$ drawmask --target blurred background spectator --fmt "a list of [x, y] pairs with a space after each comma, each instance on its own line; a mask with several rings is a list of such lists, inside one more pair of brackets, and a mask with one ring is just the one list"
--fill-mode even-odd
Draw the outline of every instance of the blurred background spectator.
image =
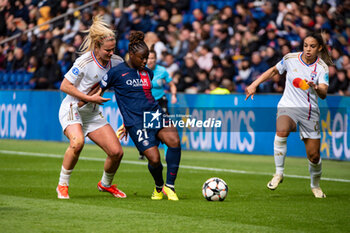
[[[314, 1], [302, 0], [296, 1], [286, 0], [282, 1], [252, 0], [247, 1], [229, 0], [170, 0], [124, 0], [122, 6], [117, 5], [122, 1], [96, 1], [95, 5], [88, 0], [64, 0], [60, 1], [40, 0], [1, 0], [0, 5], [0, 57], [0, 77], [5, 72], [13, 74], [20, 72], [31, 74], [31, 88], [57, 88], [64, 75], [71, 67], [84, 37], [84, 31], [91, 25], [93, 16], [100, 14], [116, 33], [118, 44], [115, 52], [123, 57], [127, 57], [128, 36], [132, 30], [140, 30], [146, 33], [145, 41], [150, 48], [154, 43], [157, 54], [157, 63], [164, 65], [172, 76], [179, 92], [194, 93], [208, 93], [214, 89], [232, 92], [244, 92], [245, 87], [288, 53], [298, 51], [302, 40], [310, 30], [322, 31], [335, 66], [330, 66], [329, 94], [350, 95], [350, 0], [338, 1]], [[273, 79], [258, 88], [258, 92], [283, 92], [285, 79], [283, 75], [275, 75]], [[36, 26], [54, 19], [51, 23], [36, 28]], [[57, 16], [66, 16], [58, 20], [54, 20]], [[91, 4], [79, 10], [84, 4]], [[2, 89], [12, 87], [4, 85]], [[12, 36], [16, 39], [9, 40]]]

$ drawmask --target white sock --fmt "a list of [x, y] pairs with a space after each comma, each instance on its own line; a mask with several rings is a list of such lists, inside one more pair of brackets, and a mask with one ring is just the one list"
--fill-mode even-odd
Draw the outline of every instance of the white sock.
[[174, 185], [166, 184], [165, 184], [167, 187], [175, 189], [174, 188], [176, 187]]
[[103, 174], [101, 181], [102, 185], [106, 187], [107, 187], [111, 186], [115, 173], [108, 173], [104, 171]]
[[280, 137], [276, 135], [275, 134], [274, 147], [274, 157], [276, 169], [276, 174], [278, 174], [283, 175], [284, 171], [284, 163], [287, 150], [287, 137]]
[[69, 181], [71, 174], [73, 170], [74, 169], [70, 170], [66, 170], [63, 166], [62, 164], [61, 173], [60, 171], [59, 185], [65, 186], [69, 186]]
[[319, 161], [317, 164], [315, 164], [310, 161], [309, 162], [309, 169], [311, 181], [311, 185], [310, 183], [311, 188], [318, 188], [319, 186], [319, 182], [321, 177], [322, 171], [322, 162], [321, 157]]

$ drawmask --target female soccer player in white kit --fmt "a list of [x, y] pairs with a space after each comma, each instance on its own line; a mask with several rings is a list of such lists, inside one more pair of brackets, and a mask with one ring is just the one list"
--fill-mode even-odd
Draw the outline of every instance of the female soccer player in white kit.
[[[322, 162], [320, 156], [320, 139], [319, 118], [320, 112], [318, 106], [318, 97], [325, 100], [327, 93], [329, 80], [328, 69], [327, 65], [332, 63], [325, 44], [320, 34], [312, 32], [303, 39], [303, 52], [286, 54], [279, 63], [265, 72], [246, 89], [246, 101], [250, 95], [252, 99], [259, 84], [274, 76], [276, 73], [282, 74], [287, 71], [285, 89], [282, 97], [278, 105], [276, 128], [276, 133], [274, 143], [274, 156], [276, 172], [272, 179], [266, 186], [271, 190], [275, 190], [283, 180], [284, 164], [287, 148], [287, 138], [291, 131], [295, 131], [298, 123], [299, 125], [300, 137], [304, 142], [309, 163], [309, 169], [311, 180], [311, 190], [316, 198], [325, 198], [326, 196], [321, 189], [319, 185], [322, 171]], [[318, 53], [322, 58], [318, 58]]]
[[[84, 145], [84, 139], [86, 135], [107, 153], [107, 157], [104, 166], [104, 170], [101, 181], [98, 184], [98, 190], [109, 192], [115, 197], [124, 198], [127, 196], [112, 184], [113, 179], [124, 153], [113, 129], [108, 123], [99, 110], [99, 105], [109, 100], [100, 96], [101, 90], [90, 96], [86, 94], [96, 85], [100, 82], [102, 78], [108, 71], [112, 67], [117, 65], [123, 61], [120, 57], [113, 54], [116, 44], [115, 34], [99, 16], [95, 17], [86, 37], [81, 47], [82, 54], [75, 62], [70, 70], [66, 73], [60, 89], [67, 94], [61, 105], [59, 112], [59, 119], [64, 132], [68, 139], [70, 144], [65, 153], [62, 166], [58, 185], [56, 190], [58, 194], [58, 199], [69, 199], [68, 190], [70, 176], [77, 162]], [[83, 106], [78, 108], [78, 102], [81, 100], [88, 103]]]

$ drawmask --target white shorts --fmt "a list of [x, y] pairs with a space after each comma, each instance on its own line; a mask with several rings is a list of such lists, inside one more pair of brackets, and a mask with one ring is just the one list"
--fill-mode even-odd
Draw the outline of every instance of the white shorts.
[[84, 135], [85, 137], [89, 133], [94, 131], [109, 123], [107, 121], [99, 110], [99, 106], [91, 103], [89, 103], [78, 109], [77, 103], [73, 103], [64, 104], [66, 103], [61, 104], [59, 112], [59, 120], [61, 125], [64, 133], [67, 126], [74, 124], [81, 124]]
[[307, 117], [303, 116], [304, 117], [299, 116], [302, 115], [295, 110], [295, 109], [291, 108], [287, 108], [283, 107], [285, 108], [278, 108], [277, 113], [277, 118], [284, 115], [290, 117], [295, 123], [295, 124], [299, 126], [299, 131], [300, 139], [302, 140], [306, 138], [315, 139], [320, 139], [321, 137], [319, 123], [319, 119], [311, 118], [313, 119], [308, 120]]

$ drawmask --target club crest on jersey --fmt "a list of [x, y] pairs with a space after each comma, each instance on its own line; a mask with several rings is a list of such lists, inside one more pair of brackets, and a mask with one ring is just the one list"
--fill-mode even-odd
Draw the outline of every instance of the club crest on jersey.
[[80, 71], [79, 70], [78, 68], [74, 67], [73, 66], [72, 72], [74, 75], [78, 75]]
[[317, 72], [313, 71], [312, 71], [310, 75], [310, 76], [312, 80], [316, 78], [317, 74]]
[[130, 80], [126, 80], [126, 84], [130, 86], [137, 87], [143, 86], [141, 87], [147, 86], [149, 85], [147, 80], [137, 79], [128, 79]]
[[106, 73], [102, 78], [102, 80], [107, 81], [108, 77], [108, 75]]
[[145, 140], [141, 143], [145, 146], [148, 146], [149, 145], [149, 141], [147, 140]]

